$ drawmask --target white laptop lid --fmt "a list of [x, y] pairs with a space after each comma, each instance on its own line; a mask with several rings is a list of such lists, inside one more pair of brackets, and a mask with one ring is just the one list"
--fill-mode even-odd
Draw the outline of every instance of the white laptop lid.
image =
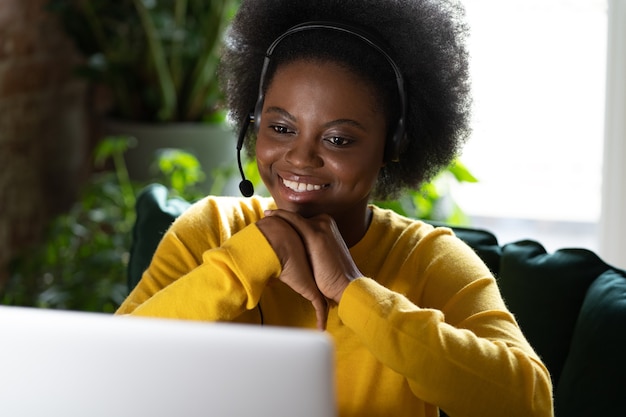
[[331, 417], [336, 415], [332, 346], [328, 335], [315, 331], [232, 324], [202, 323], [113, 316], [101, 314], [69, 312], [0, 306], [0, 415], [14, 417], [55, 416], [76, 417], [123, 416], [170, 417], [174, 416], [275, 417]]

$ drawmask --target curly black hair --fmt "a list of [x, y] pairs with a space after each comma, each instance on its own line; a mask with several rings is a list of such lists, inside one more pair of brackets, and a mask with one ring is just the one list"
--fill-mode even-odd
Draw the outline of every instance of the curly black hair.
[[[394, 60], [404, 77], [407, 101], [406, 118], [406, 143], [398, 162], [389, 162], [382, 168], [372, 197], [379, 200], [393, 197], [405, 189], [417, 189], [422, 182], [429, 180], [456, 157], [470, 132], [469, 122], [471, 105], [468, 55], [465, 44], [468, 33], [462, 5], [456, 0], [243, 0], [226, 36], [219, 71], [221, 85], [231, 117], [240, 129], [247, 122], [257, 100], [261, 71], [266, 50], [275, 39], [294, 25], [310, 21], [334, 21], [367, 29]], [[332, 61], [345, 66], [372, 85], [387, 119], [390, 135], [395, 129], [400, 113], [398, 89], [391, 66], [381, 54], [356, 37], [329, 30], [311, 30], [287, 37], [275, 50], [265, 82], [267, 88], [277, 66], [299, 59]], [[245, 142], [249, 154], [253, 156], [255, 135], [251, 128]]]

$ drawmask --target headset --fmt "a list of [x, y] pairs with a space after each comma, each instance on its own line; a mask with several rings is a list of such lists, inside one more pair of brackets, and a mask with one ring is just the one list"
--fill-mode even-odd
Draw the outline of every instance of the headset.
[[346, 33], [358, 38], [376, 50], [387, 60], [394, 72], [396, 79], [401, 113], [393, 134], [386, 148], [390, 160], [394, 162], [399, 161], [399, 155], [406, 142], [406, 131], [405, 120], [407, 109], [407, 97], [404, 80], [401, 71], [396, 63], [380, 44], [374, 41], [374, 35], [354, 26], [338, 22], [328, 21], [309, 21], [292, 27], [275, 39], [266, 51], [260, 77], [258, 97], [254, 109], [240, 131], [237, 143], [237, 161], [242, 180], [239, 185], [240, 192], [246, 197], [250, 197], [254, 192], [253, 184], [245, 178], [241, 161], [241, 151], [248, 128], [252, 124], [256, 132], [259, 131], [264, 100], [266, 78], [272, 55], [276, 47], [286, 38], [299, 32], [315, 30], [328, 30]]

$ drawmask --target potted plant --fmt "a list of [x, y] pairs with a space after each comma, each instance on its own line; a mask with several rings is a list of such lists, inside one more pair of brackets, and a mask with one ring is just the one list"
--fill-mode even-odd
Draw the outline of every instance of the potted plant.
[[173, 147], [187, 149], [197, 155], [207, 173], [226, 162], [234, 163], [234, 141], [232, 132], [226, 124], [216, 74], [223, 33], [239, 4], [239, 0], [214, 0], [210, 1], [188, 0], [48, 0], [48, 9], [59, 17], [63, 27], [85, 57], [85, 64], [78, 69], [78, 73], [98, 89], [106, 92], [109, 104], [104, 129], [106, 135], [123, 134], [134, 136], [137, 140], [137, 145], [125, 155], [131, 177], [140, 180], [150, 177], [147, 164], [154, 159], [154, 151], [160, 148]]
[[[129, 141], [127, 137], [105, 137], [94, 149], [94, 162], [96, 166], [110, 165], [113, 169], [94, 172], [87, 179], [78, 199], [70, 209], [52, 219], [40, 241], [25, 250], [13, 260], [9, 268], [9, 279], [5, 286], [0, 285], [0, 305], [26, 306], [31, 307], [113, 313], [128, 294], [127, 276], [132, 239], [132, 231], [136, 218], [135, 206], [136, 196], [144, 186], [129, 179], [123, 153], [128, 151]], [[156, 160], [160, 173], [151, 180], [166, 185], [170, 197], [178, 197], [188, 201], [193, 201], [201, 197], [196, 184], [204, 175], [195, 156], [177, 149], [170, 149], [161, 153]]]

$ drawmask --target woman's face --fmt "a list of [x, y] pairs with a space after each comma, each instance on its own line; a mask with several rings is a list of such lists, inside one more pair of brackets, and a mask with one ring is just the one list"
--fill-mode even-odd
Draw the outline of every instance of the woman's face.
[[362, 218], [365, 214], [369, 197], [383, 163], [386, 129], [385, 117], [376, 101], [373, 88], [345, 68], [331, 62], [295, 61], [278, 68], [266, 93], [256, 145], [257, 162], [262, 179], [279, 208], [299, 213], [306, 217], [322, 213], [330, 214], [338, 222], [351, 216]]

